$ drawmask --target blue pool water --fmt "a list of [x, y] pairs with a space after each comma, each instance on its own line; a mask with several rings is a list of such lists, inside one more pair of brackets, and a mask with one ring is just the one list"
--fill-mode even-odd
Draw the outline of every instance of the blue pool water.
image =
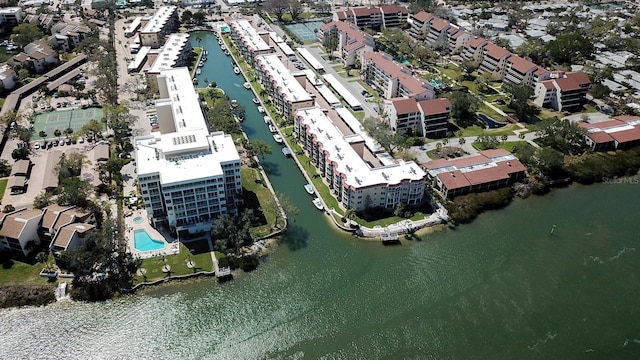
[[442, 83], [439, 81], [435, 79], [432, 79], [428, 81], [435, 87], [439, 87], [442, 86]]
[[154, 251], [161, 250], [165, 248], [165, 242], [153, 239], [150, 236], [145, 230], [134, 230], [134, 245], [135, 249], [141, 252]]

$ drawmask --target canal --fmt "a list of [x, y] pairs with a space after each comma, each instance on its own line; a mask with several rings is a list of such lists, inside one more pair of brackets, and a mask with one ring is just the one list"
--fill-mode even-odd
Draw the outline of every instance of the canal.
[[[444, 359], [569, 359], [636, 358], [640, 350], [640, 265], [640, 204], [637, 200], [640, 187], [638, 180], [556, 190], [548, 196], [517, 200], [506, 209], [483, 214], [472, 224], [422, 235], [419, 240], [389, 247], [337, 232], [315, 208], [302, 187], [305, 181], [292, 161], [276, 150], [265, 161], [275, 190], [287, 194], [301, 211], [292, 224], [292, 240], [269, 256], [254, 273], [239, 274], [234, 281], [220, 285], [208, 278], [173, 284], [99, 304], [60, 303], [42, 308], [0, 310], [0, 359], [79, 359], [94, 358], [185, 359]], [[194, 34], [193, 45], [207, 47], [210, 56], [202, 74], [225, 90], [230, 97], [245, 105], [248, 113], [244, 125], [250, 138], [263, 140], [278, 149], [251, 100], [252, 94], [241, 86], [244, 80], [232, 72], [230, 59], [221, 53], [213, 35], [205, 35], [198, 43]]]

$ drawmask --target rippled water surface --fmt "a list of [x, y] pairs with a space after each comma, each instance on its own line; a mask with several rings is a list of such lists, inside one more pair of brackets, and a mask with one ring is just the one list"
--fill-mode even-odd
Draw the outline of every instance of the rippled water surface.
[[[220, 285], [208, 278], [152, 289], [138, 294], [99, 304], [61, 303], [41, 308], [0, 310], [0, 358], [5, 359], [377, 359], [542, 359], [635, 359], [640, 353], [640, 252], [640, 206], [637, 202], [640, 184], [599, 185], [561, 189], [545, 197], [517, 201], [505, 210], [484, 214], [473, 224], [422, 236], [421, 240], [387, 248], [374, 241], [362, 241], [335, 231], [314, 207], [303, 188], [304, 180], [289, 160], [276, 150], [266, 161], [275, 189], [288, 194], [301, 211], [292, 224], [292, 240], [278, 249], [254, 273], [238, 275], [234, 281]], [[244, 125], [253, 138], [269, 139], [268, 130], [250, 102], [251, 94], [240, 86], [243, 80], [222, 67], [215, 73], [211, 58], [219, 59], [211, 35], [199, 41], [211, 51], [203, 74], [216, 81], [233, 98], [246, 104], [248, 115]], [[552, 224], [557, 224], [553, 237], [549, 234]]]

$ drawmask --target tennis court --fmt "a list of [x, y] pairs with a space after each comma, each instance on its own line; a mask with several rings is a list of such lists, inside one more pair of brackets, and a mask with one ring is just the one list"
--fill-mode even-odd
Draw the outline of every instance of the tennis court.
[[39, 134], [41, 130], [47, 134], [47, 138], [55, 138], [54, 133], [56, 129], [63, 133], [68, 128], [73, 129], [74, 133], [80, 130], [84, 124], [93, 119], [94, 119], [100, 122], [103, 116], [103, 112], [101, 108], [89, 108], [87, 109], [79, 109], [56, 111], [49, 112], [37, 115], [34, 124], [34, 130], [31, 139], [33, 141], [41, 138]]
[[325, 23], [321, 22], [315, 21], [314, 22], [300, 23], [295, 24], [285, 25], [287, 29], [288, 29], [292, 32], [303, 42], [308, 41], [313, 41], [317, 39], [316, 30], [320, 28]]

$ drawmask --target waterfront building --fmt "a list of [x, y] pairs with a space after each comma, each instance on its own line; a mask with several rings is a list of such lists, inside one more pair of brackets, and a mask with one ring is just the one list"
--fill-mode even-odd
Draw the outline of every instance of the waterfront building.
[[154, 55], [155, 59], [153, 63], [145, 72], [148, 82], [155, 81], [155, 78], [164, 70], [180, 67], [187, 66], [192, 59], [192, 47], [189, 39], [190, 35], [187, 33], [174, 33], [169, 35], [163, 47], [157, 50], [143, 47], [129, 66], [132, 68], [139, 68], [144, 60], [144, 56]]
[[7, 249], [13, 254], [20, 257], [29, 255], [32, 251], [36, 249], [40, 242], [37, 231], [43, 214], [43, 210], [35, 209], [22, 209], [9, 213], [0, 213], [0, 249]]
[[148, 46], [154, 49], [159, 48], [164, 44], [165, 36], [175, 31], [179, 25], [177, 6], [161, 6], [150, 19], [143, 18], [141, 21], [141, 29], [139, 32], [139, 37], [141, 46]]
[[350, 22], [361, 28], [368, 28], [376, 30], [387, 28], [401, 27], [407, 23], [408, 11], [406, 7], [392, 4], [379, 7], [358, 7], [350, 8], [344, 11], [339, 11], [334, 14], [333, 20]]
[[526, 177], [526, 170], [523, 164], [511, 153], [503, 149], [483, 150], [477, 155], [450, 160], [446, 159], [438, 159], [424, 163], [423, 166], [427, 168], [428, 180], [433, 189], [441, 193], [445, 198], [449, 198], [474, 192], [488, 191], [508, 186]]
[[38, 230], [39, 237], [47, 243], [53, 239], [60, 228], [69, 224], [78, 223], [95, 224], [96, 219], [94, 214], [90, 211], [86, 209], [82, 209], [74, 206], [63, 206], [55, 204], [52, 204], [43, 209], [44, 212]]
[[352, 208], [359, 212], [369, 208], [381, 208], [392, 211], [400, 202], [413, 206], [422, 204], [425, 194], [425, 172], [415, 163], [396, 160], [389, 156], [375, 153], [367, 140], [368, 135], [361, 133], [360, 129], [352, 129], [346, 134], [338, 128], [322, 109], [316, 107], [297, 110], [294, 120], [294, 135], [331, 189], [333, 194], [344, 209]]
[[385, 101], [385, 114], [391, 130], [404, 134], [410, 133], [431, 138], [438, 138], [446, 135], [452, 105], [449, 99], [445, 98], [418, 101], [414, 98], [394, 98]]
[[[453, 26], [449, 30], [449, 50], [453, 52], [458, 52], [469, 39], [473, 38], [472, 34], [462, 29], [457, 28]], [[458, 29], [454, 31], [453, 29]]]
[[246, 59], [249, 64], [253, 64], [256, 56], [266, 54], [273, 53], [274, 49], [268, 45], [269, 37], [269, 32], [259, 33], [256, 31], [248, 20], [240, 19], [230, 21], [231, 37], [238, 48], [242, 56]]
[[153, 226], [164, 224], [176, 230], [179, 234], [183, 232], [194, 233], [211, 230], [213, 220], [223, 214], [235, 214], [242, 201], [242, 189], [240, 171], [240, 158], [231, 136], [222, 132], [209, 132], [188, 68], [164, 69], [157, 77], [160, 99], [155, 102], [160, 132], [134, 138], [136, 153], [137, 176], [148, 217]]
[[368, 52], [373, 52], [375, 45], [375, 41], [372, 36], [360, 30], [353, 24], [341, 21], [333, 21], [324, 25], [319, 29], [318, 34], [319, 41], [325, 46], [332, 41], [336, 42], [339, 55], [345, 66], [351, 66], [356, 65], [357, 60], [361, 59], [363, 53]]
[[579, 110], [585, 102], [586, 95], [591, 83], [587, 75], [582, 72], [556, 72], [550, 74], [550, 79], [542, 81], [537, 83], [534, 92], [534, 103], [539, 106], [544, 107], [549, 107], [557, 111], [572, 111]]
[[595, 151], [605, 151], [621, 149], [627, 149], [640, 144], [640, 116], [635, 116], [623, 115], [614, 117], [611, 120], [592, 124], [588, 123], [580, 123], [579, 126], [587, 131], [585, 138], [585, 143]]
[[285, 118], [291, 118], [297, 109], [313, 106], [314, 101], [310, 94], [307, 92], [302, 84], [306, 84], [306, 76], [301, 71], [300, 76], [296, 77], [289, 72], [287, 68], [280, 60], [277, 54], [268, 54], [255, 57], [255, 67], [257, 78], [272, 101], [273, 104], [281, 115]]
[[431, 99], [435, 98], [434, 86], [413, 76], [412, 71], [406, 67], [393, 61], [391, 56], [382, 52], [375, 53], [365, 53], [363, 57], [361, 77], [366, 83], [379, 91], [384, 98], [409, 97], [419, 100]]

